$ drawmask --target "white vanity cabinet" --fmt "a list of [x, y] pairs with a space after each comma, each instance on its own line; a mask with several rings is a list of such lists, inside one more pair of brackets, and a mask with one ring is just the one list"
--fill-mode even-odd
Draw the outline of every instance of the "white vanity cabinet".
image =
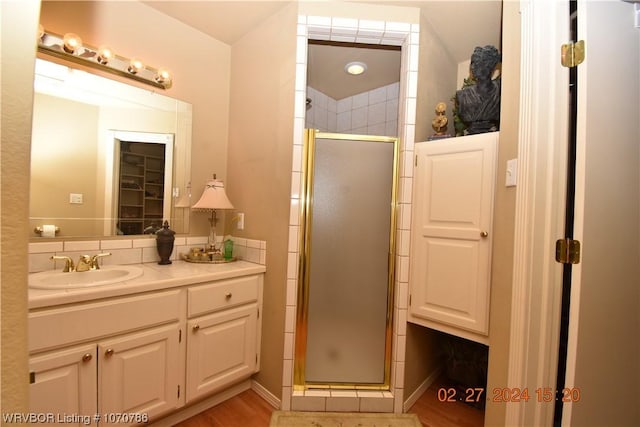
[[185, 365], [180, 363], [181, 337], [181, 324], [174, 323], [169, 325], [155, 328], [138, 333], [129, 334], [101, 342], [98, 346], [99, 363], [98, 370], [98, 381], [99, 413], [104, 414], [146, 414], [151, 417], [178, 407], [180, 403], [179, 397], [183, 382], [180, 367]]
[[[97, 361], [95, 345], [82, 345], [31, 357], [29, 363], [32, 380], [30, 387], [30, 412], [37, 414], [75, 414], [90, 417], [91, 421], [97, 412], [97, 383], [96, 379]], [[46, 419], [44, 425], [56, 425], [56, 419]], [[73, 425], [80, 425], [80, 423], [74, 423]]]
[[[179, 390], [184, 387], [184, 378], [180, 373], [184, 368], [184, 359], [179, 356], [184, 345], [181, 338], [184, 321], [184, 294], [178, 290], [79, 304], [68, 307], [47, 309], [30, 313], [30, 371], [31, 375], [30, 402], [32, 412], [53, 413], [55, 419], [61, 414], [90, 416], [92, 423], [97, 419], [96, 413], [103, 417], [118, 417], [122, 414], [137, 413], [151, 418], [180, 406]], [[67, 347], [67, 345], [87, 340], [87, 345]]]
[[259, 362], [260, 329], [259, 314], [262, 297], [262, 276], [250, 276], [203, 285], [189, 289], [188, 298], [187, 347], [187, 362], [186, 395], [187, 403], [222, 389], [227, 385], [243, 378], [247, 378], [258, 370]]
[[[181, 270], [163, 270], [171, 273], [170, 279], [164, 281], [151, 271], [147, 271], [145, 281], [135, 282], [129, 290], [97, 290], [93, 298], [78, 300], [77, 296], [54, 295], [56, 304], [33, 303], [29, 315], [30, 412], [41, 414], [53, 414], [45, 421], [54, 424], [84, 425], [88, 421], [95, 424], [99, 414], [100, 424], [134, 425], [168, 415], [193, 402], [204, 400], [248, 378], [258, 370], [261, 326], [260, 318], [264, 267], [257, 268], [247, 263], [238, 263], [238, 273], [228, 267], [219, 274], [209, 274], [208, 266], [183, 266]], [[65, 414], [76, 419], [62, 418]]]

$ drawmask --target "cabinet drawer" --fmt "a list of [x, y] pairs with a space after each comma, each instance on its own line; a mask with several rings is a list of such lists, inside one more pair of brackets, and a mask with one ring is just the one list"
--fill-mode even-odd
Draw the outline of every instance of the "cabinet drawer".
[[188, 317], [191, 317], [256, 301], [258, 300], [259, 276], [247, 276], [235, 279], [221, 281], [190, 288], [188, 292]]
[[29, 350], [32, 352], [80, 342], [169, 322], [180, 320], [184, 311], [182, 292], [177, 290], [153, 294], [146, 294], [133, 297], [120, 298], [53, 309], [33, 312], [29, 313], [28, 323], [29, 327]]

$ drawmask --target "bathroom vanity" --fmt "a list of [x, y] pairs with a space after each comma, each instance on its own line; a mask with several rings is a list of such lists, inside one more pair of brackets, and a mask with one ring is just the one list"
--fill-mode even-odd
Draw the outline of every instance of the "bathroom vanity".
[[248, 378], [259, 369], [260, 355], [262, 292], [265, 266], [244, 261], [225, 264], [195, 264], [178, 261], [169, 266], [160, 266], [155, 263], [141, 264], [142, 275], [131, 280], [111, 285], [57, 290], [29, 289], [30, 412], [38, 414], [51, 414], [43, 421], [55, 423], [72, 421], [72, 425], [84, 425], [88, 419], [92, 423], [109, 424], [118, 422], [122, 425], [145, 423], [219, 393]]

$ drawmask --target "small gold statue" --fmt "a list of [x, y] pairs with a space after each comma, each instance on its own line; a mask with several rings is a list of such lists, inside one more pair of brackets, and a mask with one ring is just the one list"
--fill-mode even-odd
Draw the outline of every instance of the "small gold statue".
[[446, 112], [446, 104], [443, 102], [439, 102], [436, 106], [435, 110], [436, 116], [432, 121], [432, 126], [436, 133], [435, 135], [438, 136], [444, 135], [447, 129], [448, 120], [445, 114]]

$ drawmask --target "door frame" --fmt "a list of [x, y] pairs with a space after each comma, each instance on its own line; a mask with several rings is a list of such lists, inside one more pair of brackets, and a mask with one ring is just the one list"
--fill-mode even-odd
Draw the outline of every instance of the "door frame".
[[103, 230], [106, 236], [117, 235], [116, 231], [119, 215], [118, 202], [120, 195], [119, 189], [120, 161], [120, 141], [127, 140], [136, 142], [160, 144], [165, 146], [165, 160], [163, 206], [163, 218], [171, 220], [172, 195], [175, 184], [173, 180], [175, 135], [170, 133], [142, 132], [135, 131], [107, 130], [106, 135], [107, 146], [106, 151], [105, 183], [104, 220]]
[[568, 129], [568, 70], [560, 65], [560, 46], [569, 40], [569, 9], [567, 0], [520, 0], [521, 24], [521, 72], [518, 156], [519, 162], [517, 178], [512, 300], [509, 363], [506, 387], [528, 388], [532, 399], [527, 403], [507, 402], [505, 425], [553, 425], [554, 402], [538, 402], [535, 391], [539, 387], [555, 387], [557, 370], [562, 280], [562, 266], [554, 260], [555, 241], [564, 235], [564, 216], [566, 189]]

